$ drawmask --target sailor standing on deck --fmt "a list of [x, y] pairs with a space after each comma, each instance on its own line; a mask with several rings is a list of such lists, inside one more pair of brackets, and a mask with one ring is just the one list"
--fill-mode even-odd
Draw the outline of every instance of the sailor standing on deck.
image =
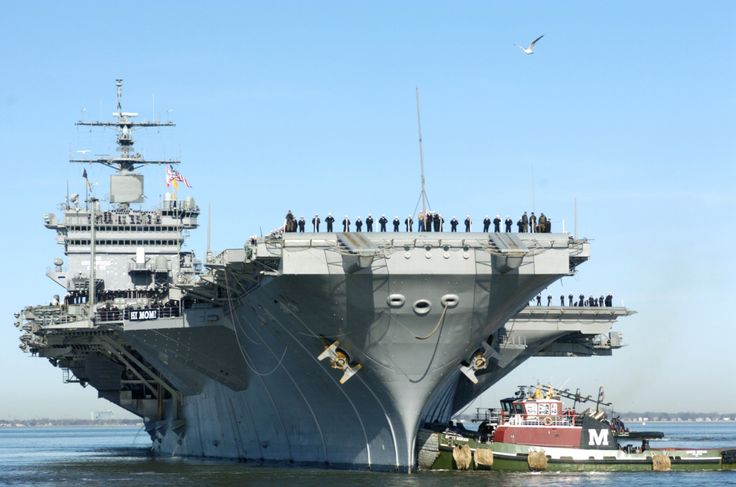
[[350, 230], [350, 223], [351, 223], [347, 215], [346, 215], [343, 220], [343, 232], [349, 232]]
[[313, 231], [315, 232], [319, 232], [320, 230], [320, 223], [321, 221], [318, 215], [316, 213], [315, 215], [312, 219]]
[[424, 226], [425, 218], [424, 211], [420, 211], [418, 215], [418, 232], [423, 232], [424, 230]]
[[491, 220], [488, 215], [486, 215], [483, 220], [483, 232], [485, 233], [489, 232], [491, 221]]
[[459, 223], [455, 216], [454, 215], [450, 222], [451, 228], [451, 232], [457, 232], [457, 227]]
[[512, 231], [512, 227], [513, 223], [512, 219], [508, 216], [507, 216], [504, 222], [505, 224], [505, 232], [509, 233], [510, 232]]
[[370, 214], [369, 214], [366, 220], [367, 232], [373, 232], [373, 226], [374, 220]]
[[530, 229], [530, 233], [538, 233], [539, 230], [536, 225], [537, 225], [537, 218], [534, 213], [535, 212], [531, 212], [531, 215], [529, 219]]
[[332, 232], [333, 230], [333, 224], [335, 220], [331, 213], [328, 213], [328, 215], [325, 220], [325, 221], [327, 224], [327, 232]]
[[296, 232], [296, 220], [291, 210], [289, 210], [286, 215], [285, 220], [284, 228], [285, 232]]
[[302, 233], [306, 232], [305, 231], [306, 222], [304, 217], [303, 216], [299, 218], [298, 224], [299, 232]]
[[357, 217], [355, 223], [356, 228], [356, 232], [361, 232], [363, 223], [361, 218], [359, 217]]
[[412, 232], [413, 230], [413, 220], [411, 215], [409, 215], [405, 220], [406, 233], [407, 232]]
[[396, 215], [395, 218], [393, 220], [393, 231], [395, 232], [399, 232], [400, 222], [399, 218]]
[[386, 232], [386, 225], [388, 221], [384, 214], [383, 214], [379, 220], [380, 227], [380, 231], [382, 232]]
[[501, 220], [499, 215], [496, 215], [496, 216], [493, 221], [494, 225], [494, 232], [499, 233], [500, 231], [500, 226]]
[[470, 232], [471, 230], [472, 221], [470, 215], [467, 215], [465, 221], [464, 220], [465, 226], [465, 232]]
[[433, 215], [433, 228], [435, 232], [440, 232], [441, 230], [441, 217], [439, 213], [435, 212]]
[[426, 232], [430, 232], [432, 231], [433, 221], [433, 216], [431, 212], [427, 211], [425, 215], [425, 230]]
[[521, 224], [520, 233], [527, 233], [528, 225], [529, 220], [526, 212], [524, 212], [521, 218]]

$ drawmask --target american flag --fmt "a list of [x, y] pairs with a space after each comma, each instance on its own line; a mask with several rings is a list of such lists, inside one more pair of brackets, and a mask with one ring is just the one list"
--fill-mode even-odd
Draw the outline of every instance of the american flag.
[[184, 183], [187, 187], [191, 188], [191, 186], [183, 175], [172, 167], [171, 165], [167, 165], [166, 172], [167, 170], [166, 184], [167, 188], [173, 185], [175, 189], [178, 189], [178, 182]]

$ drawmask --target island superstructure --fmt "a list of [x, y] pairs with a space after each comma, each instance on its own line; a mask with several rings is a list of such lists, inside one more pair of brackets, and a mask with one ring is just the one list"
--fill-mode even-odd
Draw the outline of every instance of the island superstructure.
[[[93, 386], [105, 398], [143, 418], [155, 451], [165, 454], [207, 456], [339, 467], [413, 471], [417, 464], [416, 436], [423, 420], [447, 414], [474, 394], [459, 390], [457, 384], [475, 377], [478, 395], [493, 383], [494, 360], [479, 360], [503, 355], [506, 341], [499, 339], [511, 318], [520, 319], [530, 298], [559, 278], [571, 275], [589, 257], [589, 243], [562, 233], [528, 234], [494, 233], [275, 233], [247, 239], [243, 246], [208, 255], [204, 264], [182, 246], [188, 231], [198, 228], [199, 207], [192, 198], [181, 200], [169, 192], [157, 208], [143, 209], [144, 177], [140, 169], [151, 164], [166, 165], [174, 176], [177, 161], [145, 159], [133, 150], [133, 131], [145, 127], [172, 126], [171, 122], [133, 122], [137, 114], [122, 110], [122, 81], [118, 79], [117, 106], [113, 122], [78, 122], [82, 125], [113, 127], [117, 130], [118, 155], [72, 162], [104, 165], [112, 168], [108, 208], [95, 198], [65, 201], [61, 220], [50, 213], [44, 220], [64, 249], [67, 260], [57, 259], [48, 275], [64, 288], [65, 296], [50, 305], [25, 307], [17, 316], [22, 348], [68, 371], [67, 380]], [[545, 335], [544, 344], [503, 363], [503, 368], [514, 367], [560, 338], [574, 341], [570, 333]], [[606, 334], [613, 320], [597, 331]], [[548, 324], [541, 319], [536, 328], [546, 329]]]

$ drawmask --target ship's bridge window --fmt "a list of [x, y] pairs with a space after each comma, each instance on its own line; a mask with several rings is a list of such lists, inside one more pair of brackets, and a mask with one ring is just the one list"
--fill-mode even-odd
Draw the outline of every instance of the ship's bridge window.
[[514, 412], [517, 414], [523, 414], [524, 412], [523, 407], [521, 403], [516, 403], [512, 406], [514, 406]]

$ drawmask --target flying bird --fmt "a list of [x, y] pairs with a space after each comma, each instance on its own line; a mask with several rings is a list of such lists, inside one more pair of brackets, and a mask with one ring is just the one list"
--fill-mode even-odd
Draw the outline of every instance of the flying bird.
[[525, 48], [517, 44], [516, 46], [520, 48], [526, 55], [530, 55], [534, 53], [535, 44], [541, 39], [545, 36], [544, 35], [540, 35], [539, 37], [534, 40]]
[[89, 152], [91, 151], [88, 149], [82, 149], [80, 150], [75, 151], [82, 154], [90, 153]]

